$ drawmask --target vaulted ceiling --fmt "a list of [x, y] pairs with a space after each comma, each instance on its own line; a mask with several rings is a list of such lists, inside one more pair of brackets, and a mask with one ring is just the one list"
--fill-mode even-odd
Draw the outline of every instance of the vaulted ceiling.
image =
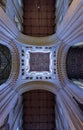
[[24, 11], [23, 18], [23, 33], [27, 35], [34, 36], [38, 36], [38, 37], [42, 36], [46, 36], [51, 35], [55, 33], [55, 25], [56, 27], [55, 20], [56, 16], [55, 15], [55, 5], [56, 1], [54, 0], [30, 0], [26, 1], [28, 0], [23, 0], [23, 6], [24, 4], [23, 13]]

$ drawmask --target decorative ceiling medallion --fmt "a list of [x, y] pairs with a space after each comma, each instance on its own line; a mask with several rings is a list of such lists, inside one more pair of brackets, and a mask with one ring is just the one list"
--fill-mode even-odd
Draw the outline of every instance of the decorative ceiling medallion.
[[30, 72], [33, 71], [41, 72], [46, 71], [50, 71], [50, 52], [46, 53], [42, 52], [30, 52], [30, 62], [29, 60], [30, 68]]
[[22, 64], [22, 79], [31, 79], [29, 80], [36, 79], [49, 79], [47, 78], [51, 79], [55, 77], [55, 71], [54, 73], [55, 68], [54, 67], [54, 63], [55, 59], [53, 58], [55, 54], [54, 55], [55, 51], [54, 52], [52, 47], [51, 49], [44, 47], [22, 47], [22, 58], [21, 62], [22, 60], [21, 66]]
[[27, 50], [25, 53], [25, 71], [26, 75], [36, 76], [47, 75], [51, 73], [52, 73], [52, 67], [51, 69], [52, 64], [52, 60], [49, 59], [52, 59], [52, 53], [49, 51], [45, 51], [45, 52], [41, 50], [41, 51], [34, 50], [34, 51]]

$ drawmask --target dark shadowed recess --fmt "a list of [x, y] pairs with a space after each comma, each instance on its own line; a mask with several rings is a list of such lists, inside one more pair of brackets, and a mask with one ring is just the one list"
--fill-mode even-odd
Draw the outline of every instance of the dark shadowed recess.
[[5, 83], [9, 76], [11, 71], [11, 57], [10, 50], [5, 46], [1, 44], [0, 45], [0, 85], [4, 83]]

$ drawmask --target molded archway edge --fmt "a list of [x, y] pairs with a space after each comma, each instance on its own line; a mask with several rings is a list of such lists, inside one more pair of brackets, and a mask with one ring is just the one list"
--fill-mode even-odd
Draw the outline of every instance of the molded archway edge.
[[11, 71], [9, 77], [6, 82], [1, 85], [0, 88], [0, 92], [5, 88], [9, 88], [9, 87], [14, 85], [17, 79], [19, 74], [19, 70], [20, 64], [18, 50], [17, 45], [16, 47], [15, 43], [12, 42], [14, 41], [8, 42], [5, 38], [7, 37], [4, 37], [4, 40], [2, 40], [1, 45], [3, 45], [7, 47], [9, 49], [11, 56], [12, 61], [11, 66]]
[[62, 86], [66, 91], [67, 92], [71, 95], [73, 96], [71, 97], [75, 97], [80, 103], [83, 103], [83, 98], [82, 89], [80, 88], [68, 79], [66, 68], [66, 63], [68, 51], [71, 46], [66, 45], [68, 44], [63, 44], [60, 48], [58, 52], [58, 59], [57, 63], [58, 73], [58, 77], [60, 82]]
[[61, 42], [58, 38], [56, 34], [56, 33], [52, 35], [44, 37], [38, 37], [28, 36], [23, 34], [19, 32], [17, 38], [16, 39], [18, 42], [30, 45], [41, 46], [47, 46], [54, 45]]
[[39, 90], [37, 89], [42, 90], [46, 90], [51, 92], [52, 93], [56, 95], [60, 88], [56, 87], [58, 86], [54, 84], [49, 82], [43, 81], [34, 81], [26, 83], [25, 83], [19, 86], [16, 91], [18, 91], [18, 92], [20, 95], [28, 91], [35, 90]]
[[[7, 81], [9, 77], [11, 70], [11, 64], [12, 62], [11, 55], [10, 51], [8, 47], [3, 45], [0, 43], [0, 56], [1, 54], [0, 59], [0, 85], [1, 85]], [[5, 54], [4, 52], [5, 50]], [[6, 71], [5, 72], [5, 70], [6, 70]]]
[[68, 51], [70, 47], [69, 45], [63, 43], [60, 47], [58, 51], [58, 53], [57, 58], [58, 56], [57, 60], [57, 64], [58, 76], [59, 80], [62, 84], [64, 87], [66, 84], [66, 82], [68, 79], [66, 71], [66, 59]]

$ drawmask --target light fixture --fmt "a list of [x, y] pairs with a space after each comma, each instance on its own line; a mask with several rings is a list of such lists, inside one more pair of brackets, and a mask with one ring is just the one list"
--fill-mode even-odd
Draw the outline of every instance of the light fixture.
[[40, 8], [40, 1], [38, 0], [36, 6], [37, 4], [38, 11]]
[[38, 6], [38, 9], [40, 9], [40, 6]]

